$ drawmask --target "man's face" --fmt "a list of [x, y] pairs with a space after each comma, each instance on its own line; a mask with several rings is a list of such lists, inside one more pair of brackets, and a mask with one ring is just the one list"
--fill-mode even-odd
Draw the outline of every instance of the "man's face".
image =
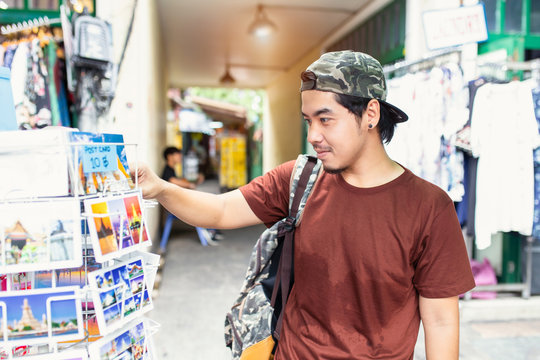
[[180, 164], [182, 160], [182, 156], [180, 152], [177, 152], [171, 155], [173, 162], [174, 165], [176, 165]]
[[334, 93], [315, 90], [302, 91], [302, 112], [305, 120], [309, 126], [307, 139], [317, 153], [317, 157], [322, 161], [325, 170], [329, 172], [337, 173], [345, 171], [355, 164], [358, 160], [361, 154], [367, 133], [367, 126], [366, 121], [358, 121], [354, 115], [346, 108], [339, 104], [336, 100]]

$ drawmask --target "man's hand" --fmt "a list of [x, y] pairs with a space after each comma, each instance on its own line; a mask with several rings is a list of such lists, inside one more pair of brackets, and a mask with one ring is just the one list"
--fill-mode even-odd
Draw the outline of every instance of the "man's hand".
[[[142, 190], [143, 198], [148, 199], [153, 199], [157, 198], [167, 185], [167, 182], [163, 180], [154, 173], [146, 164], [139, 162], [137, 170], [138, 182], [139, 186]], [[135, 173], [136, 169], [135, 165], [129, 165], [130, 172], [134, 182], [135, 180]]]
[[205, 177], [204, 174], [200, 173], [199, 172], [196, 184], [199, 185], [205, 181]]

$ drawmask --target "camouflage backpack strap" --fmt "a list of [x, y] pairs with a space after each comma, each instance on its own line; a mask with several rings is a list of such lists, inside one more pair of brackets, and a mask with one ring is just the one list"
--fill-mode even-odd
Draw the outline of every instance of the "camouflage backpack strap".
[[[296, 219], [296, 226], [298, 226], [303, 210], [311, 193], [312, 188], [314, 187], [319, 173], [322, 168], [321, 164], [316, 157], [305, 155], [299, 155], [296, 161], [295, 168], [292, 174], [290, 189], [289, 210], [289, 216]], [[301, 180], [302, 173], [308, 178], [304, 180]], [[312, 164], [312, 166], [308, 166], [308, 162]], [[305, 170], [307, 166], [308, 170]]]
[[[278, 231], [278, 236], [284, 236], [283, 247], [280, 258], [272, 295], [271, 302], [272, 306], [275, 310], [280, 309], [279, 314], [274, 314], [277, 321], [274, 329], [273, 336], [276, 340], [279, 340], [282, 323], [284, 308], [294, 281], [293, 263], [294, 255], [294, 231], [298, 221], [303, 211], [308, 198], [314, 185], [320, 170], [321, 164], [316, 158], [310, 156], [300, 155], [297, 160], [292, 177], [289, 205], [289, 214]], [[280, 299], [280, 303], [278, 307], [275, 306]]]

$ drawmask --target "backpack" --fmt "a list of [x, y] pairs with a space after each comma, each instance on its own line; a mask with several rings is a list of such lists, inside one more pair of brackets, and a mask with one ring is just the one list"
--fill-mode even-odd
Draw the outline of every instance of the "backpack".
[[293, 270], [294, 231], [299, 222], [302, 213], [321, 168], [321, 163], [314, 157], [303, 155], [298, 156], [291, 179], [289, 206], [289, 216], [279, 221], [262, 233], [253, 249], [243, 285], [239, 296], [226, 316], [225, 323], [225, 341], [227, 346], [231, 348], [233, 360], [243, 360], [254, 359], [261, 360], [272, 359], [279, 337], [281, 326], [282, 312], [294, 280]]

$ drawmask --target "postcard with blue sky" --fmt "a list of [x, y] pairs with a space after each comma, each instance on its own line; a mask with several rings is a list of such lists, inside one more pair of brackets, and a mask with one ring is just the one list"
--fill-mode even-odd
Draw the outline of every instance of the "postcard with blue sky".
[[[61, 287], [52, 289], [41, 289], [0, 293], [0, 307], [5, 306], [7, 314], [7, 331], [8, 341], [18, 344], [30, 344], [48, 342], [54, 342], [81, 339], [83, 334], [81, 307], [78, 287]], [[4, 323], [0, 329], [0, 339], [3, 335]], [[50, 318], [47, 310], [50, 305]], [[49, 327], [51, 331], [51, 336], [49, 340]]]
[[128, 322], [152, 309], [153, 305], [146, 280], [144, 267], [142, 257], [137, 257], [128, 261], [121, 263], [109, 268], [103, 269], [89, 273], [89, 283], [92, 290], [94, 306], [95, 306], [96, 317], [101, 334], [107, 334], [122, 326]]
[[127, 327], [110, 334], [90, 345], [89, 349], [90, 355], [92, 359], [136, 359], [153, 359], [150, 337], [144, 319], [142, 319], [129, 323]]
[[146, 227], [144, 219], [141, 190], [136, 190], [125, 194], [89, 199], [84, 200], [85, 213], [88, 215], [88, 227], [89, 233], [95, 252], [94, 254], [96, 261], [101, 263], [110, 260], [118, 258], [120, 256], [140, 250], [151, 245], [151, 241]]
[[[123, 144], [123, 136], [120, 134], [97, 134], [86, 132], [71, 132], [70, 135], [72, 143], [73, 162], [76, 169], [74, 169], [78, 179], [77, 190], [79, 194], [91, 194], [131, 190], [135, 188], [134, 184], [130, 176], [125, 147]], [[99, 167], [101, 171], [91, 172], [91, 169], [85, 168], [83, 159], [85, 156], [85, 148], [91, 148], [92, 143], [109, 143], [112, 153], [112, 163], [104, 168]], [[77, 154], [75, 160], [75, 153]]]

